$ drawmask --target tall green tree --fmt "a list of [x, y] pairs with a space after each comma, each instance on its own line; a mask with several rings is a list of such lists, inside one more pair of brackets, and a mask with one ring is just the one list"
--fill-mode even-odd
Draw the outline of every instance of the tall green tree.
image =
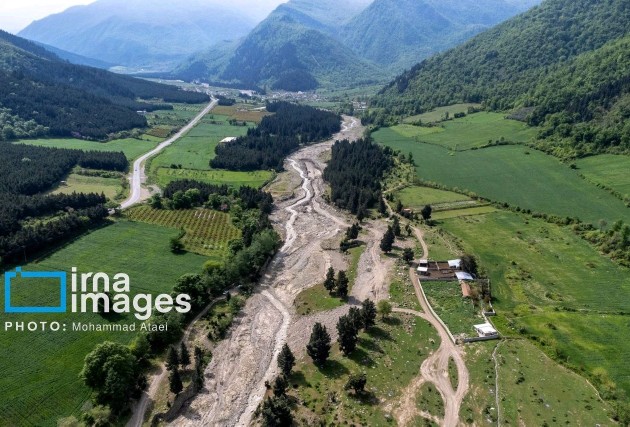
[[328, 269], [324, 283], [324, 286], [327, 291], [332, 292], [333, 292], [336, 286], [335, 275], [335, 271], [332, 266]]
[[285, 427], [293, 425], [293, 417], [291, 413], [290, 405], [288, 399], [284, 396], [279, 397], [273, 396], [265, 400], [262, 406], [261, 415], [263, 427]]
[[331, 338], [326, 328], [320, 323], [316, 323], [313, 328], [307, 348], [307, 353], [316, 365], [321, 366], [325, 363], [329, 356], [331, 347]]
[[415, 255], [413, 249], [409, 248], [405, 248], [403, 251], [403, 253], [402, 257], [405, 262], [409, 264], [414, 260]]
[[337, 324], [338, 337], [338, 341], [340, 348], [344, 355], [348, 356], [350, 354], [355, 350], [358, 339], [358, 330], [355, 324], [351, 318], [347, 315], [340, 318]]
[[183, 341], [182, 341], [180, 345], [179, 362], [180, 366], [184, 368], [189, 365], [191, 361], [190, 358], [190, 354], [186, 345]]
[[395, 235], [393, 230], [391, 226], [389, 226], [381, 241], [380, 246], [381, 250], [385, 253], [388, 253], [392, 251], [394, 242], [395, 242]]
[[175, 367], [171, 372], [169, 376], [169, 386], [170, 390], [173, 394], [178, 395], [183, 389], [183, 385], [179, 371], [177, 367]]
[[295, 357], [292, 352], [288, 344], [285, 343], [281, 351], [278, 356], [277, 363], [280, 370], [284, 376], [288, 378], [291, 374], [293, 368], [295, 364]]
[[126, 408], [136, 387], [140, 374], [136, 358], [128, 347], [118, 343], [105, 342], [96, 346], [94, 350], [87, 355], [80, 376], [88, 387], [96, 392], [96, 399], [98, 403], [110, 406], [116, 414]]
[[179, 360], [179, 356], [175, 347], [174, 346], [170, 346], [167, 352], [166, 361], [165, 363], [167, 370], [171, 371], [175, 369], [179, 366], [180, 362]]
[[348, 296], [349, 288], [349, 280], [345, 271], [339, 271], [336, 282], [337, 285], [336, 290], [337, 296], [344, 299]]
[[378, 311], [381, 315], [382, 321], [386, 318], [391, 314], [392, 310], [392, 304], [385, 300], [380, 300], [377, 305]]
[[430, 205], [426, 205], [421, 211], [422, 218], [426, 221], [428, 221], [431, 219], [433, 210], [431, 206]]
[[361, 309], [357, 307], [352, 307], [349, 309], [348, 316], [349, 318], [355, 326], [356, 330], [358, 331], [364, 328], [365, 324]]
[[398, 237], [401, 236], [401, 230], [399, 218], [396, 216], [394, 216], [392, 224], [392, 229], [394, 233], [394, 235]]
[[369, 329], [371, 327], [375, 325], [376, 315], [377, 317], [377, 312], [376, 305], [370, 299], [366, 299], [362, 304], [361, 312], [363, 319], [365, 329]]

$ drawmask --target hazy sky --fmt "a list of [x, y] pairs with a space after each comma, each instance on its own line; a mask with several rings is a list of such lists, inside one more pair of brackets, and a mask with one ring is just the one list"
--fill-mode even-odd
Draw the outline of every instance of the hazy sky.
[[[76, 5], [83, 5], [92, 3], [96, 0], [0, 0], [0, 29], [14, 33], [16, 33], [28, 25], [33, 21], [43, 18], [51, 14], [61, 12], [69, 7]], [[270, 11], [276, 6], [288, 0], [226, 0], [233, 5], [255, 5], [256, 10], [262, 8]], [[176, 2], [179, 0], [171, 0]]]

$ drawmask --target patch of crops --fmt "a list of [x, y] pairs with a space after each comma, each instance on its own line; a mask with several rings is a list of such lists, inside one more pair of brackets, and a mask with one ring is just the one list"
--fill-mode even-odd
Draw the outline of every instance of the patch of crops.
[[129, 211], [127, 215], [131, 220], [164, 226], [166, 227], [183, 229], [185, 233], [182, 241], [188, 251], [210, 256], [215, 255], [219, 252], [225, 252], [230, 241], [240, 237], [240, 230], [232, 225], [229, 214], [206, 209], [175, 210], [155, 209], [148, 206], [140, 206]]

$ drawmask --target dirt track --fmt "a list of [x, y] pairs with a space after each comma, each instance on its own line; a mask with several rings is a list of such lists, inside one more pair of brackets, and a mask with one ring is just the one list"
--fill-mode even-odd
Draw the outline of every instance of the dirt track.
[[[329, 243], [341, 235], [353, 220], [327, 204], [323, 198], [325, 188], [322, 176], [325, 165], [321, 159], [336, 139], [357, 140], [364, 132], [356, 118], [344, 117], [343, 130], [333, 140], [305, 147], [287, 158], [286, 169], [301, 176], [301, 186], [294, 191], [294, 196], [279, 203], [271, 218], [277, 230], [284, 234], [285, 244], [271, 263], [257, 293], [249, 301], [232, 329], [229, 337], [218, 345], [214, 352], [214, 357], [206, 371], [206, 387], [172, 424], [178, 426], [245, 426], [250, 424], [253, 413], [264, 396], [266, 380], [272, 380], [277, 373], [276, 358], [283, 344], [288, 341], [296, 353], [300, 354], [308, 339], [312, 325], [318, 321], [326, 324], [333, 339], [338, 318], [348, 310], [347, 306], [336, 310], [307, 317], [298, 317], [293, 307], [294, 298], [301, 292], [321, 282], [328, 267], [347, 268], [345, 258]], [[382, 262], [377, 246], [385, 230], [382, 224], [375, 222], [365, 224], [367, 249], [360, 260], [357, 279], [351, 295], [351, 303], [367, 297], [377, 299], [387, 296], [386, 275], [389, 261]]]

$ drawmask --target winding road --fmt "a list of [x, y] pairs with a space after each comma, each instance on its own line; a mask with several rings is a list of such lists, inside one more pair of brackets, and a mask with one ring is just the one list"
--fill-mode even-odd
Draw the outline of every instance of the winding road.
[[121, 205], [121, 209], [126, 209], [149, 198], [150, 194], [143, 187], [147, 179], [145, 168], [147, 160], [157, 155], [167, 147], [181, 138], [199, 123], [203, 117], [209, 113], [218, 103], [218, 100], [213, 99], [196, 117], [183, 127], [174, 135], [168, 139], [162, 142], [152, 150], [143, 155], [134, 161], [132, 172], [129, 177], [130, 187], [130, 196]]

